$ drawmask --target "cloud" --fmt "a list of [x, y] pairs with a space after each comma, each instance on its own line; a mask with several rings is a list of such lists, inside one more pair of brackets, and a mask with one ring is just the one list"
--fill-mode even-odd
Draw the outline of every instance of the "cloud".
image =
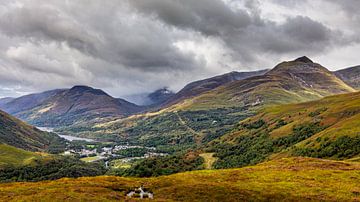
[[244, 28], [250, 25], [252, 20], [250, 15], [244, 10], [233, 12], [224, 2], [216, 0], [196, 0], [198, 1], [186, 0], [181, 1], [173, 0], [155, 0], [151, 1], [131, 0], [130, 3], [138, 10], [147, 14], [156, 16], [168, 24], [187, 29], [192, 29], [201, 32], [206, 35], [220, 35], [224, 32]]
[[[15, 1], [5, 0], [0, 2], [0, 85], [4, 90], [0, 90], [0, 96], [9, 95], [9, 89], [14, 89], [14, 95], [57, 88], [70, 87], [77, 84], [89, 85], [104, 89], [114, 96], [120, 96], [148, 92], [166, 86], [176, 91], [191, 81], [235, 70], [245, 71], [271, 67], [281, 60], [304, 55], [321, 59], [329, 63], [335, 60], [325, 59], [327, 55], [345, 55], [357, 48], [358, 28], [351, 29], [358, 21], [358, 15], [353, 5], [358, 1], [347, 0], [343, 1], [328, 0], [316, 1], [300, 1], [268, 0], [264, 1], [248, 0], [132, 0], [118, 1], [114, 0], [100, 1], [90, 0], [85, 2], [73, 1], [39, 0], [21, 0]], [[327, 16], [336, 10], [340, 9], [339, 16]], [[352, 57], [346, 57], [352, 59], [351, 64], [358, 62]], [[322, 11], [313, 8], [323, 6]], [[340, 65], [337, 57], [336, 64]]]
[[[131, 3], [138, 11], [162, 20], [166, 24], [179, 28], [187, 29], [201, 33], [206, 36], [214, 36], [219, 38], [225, 42], [227, 47], [231, 48], [235, 53], [234, 57], [240, 60], [243, 64], [248, 65], [254, 64], [264, 53], [278, 54], [308, 52], [308, 54], [312, 54], [330, 47], [338, 40], [333, 39], [335, 35], [341, 36], [340, 30], [332, 30], [322, 23], [305, 16], [292, 16], [287, 18], [284, 22], [280, 23], [261, 17], [260, 3], [256, 1], [242, 1], [242, 7], [235, 8], [231, 8], [225, 2], [216, 0], [203, 0], [193, 1], [187, 0], [183, 1], [173, 0], [158, 0], [152, 1], [132, 0]], [[276, 2], [288, 6], [290, 6], [282, 0]]]

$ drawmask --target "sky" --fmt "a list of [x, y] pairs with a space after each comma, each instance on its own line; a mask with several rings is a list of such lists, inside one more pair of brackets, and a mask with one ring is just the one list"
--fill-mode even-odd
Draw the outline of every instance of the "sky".
[[360, 64], [360, 21], [360, 0], [195, 0], [15, 0], [0, 0], [0, 97], [15, 97], [31, 93], [60, 88], [69, 88], [75, 85], [86, 85], [102, 89], [116, 97], [129, 97], [129, 95], [146, 93], [168, 86], [170, 90], [177, 91], [189, 82], [232, 71], [250, 71], [274, 67], [278, 62], [291, 60], [304, 55], [332, 70], [340, 69]]

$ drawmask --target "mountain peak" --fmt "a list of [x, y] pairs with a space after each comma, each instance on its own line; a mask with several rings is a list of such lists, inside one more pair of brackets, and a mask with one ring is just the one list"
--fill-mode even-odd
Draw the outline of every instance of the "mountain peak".
[[164, 102], [174, 95], [174, 92], [171, 91], [166, 87], [159, 89], [148, 95], [148, 97], [151, 101], [151, 102], [155, 103], [155, 104]]
[[88, 86], [82, 85], [77, 85], [73, 86], [70, 90], [92, 90], [94, 89]]
[[[325, 74], [329, 75], [332, 74], [328, 69], [317, 63], [312, 62], [312, 60], [311, 60], [305, 56], [304, 56], [292, 61], [283, 62], [274, 67], [274, 68], [265, 74], [270, 75], [282, 75], [282, 76], [286, 75], [291, 77], [295, 76], [301, 78], [305, 76], [303, 75], [313, 75], [311, 76], [318, 75], [318, 77], [321, 73], [324, 77]], [[303, 78], [304, 79], [306, 80], [310, 78]], [[318, 78], [312, 78], [315, 79], [320, 79]]]
[[305, 56], [301, 57], [300, 57], [294, 60], [294, 61], [298, 62], [309, 63], [313, 63], [313, 61], [307, 57]]
[[75, 85], [77, 86], [73, 86], [69, 91], [70, 92], [82, 93], [87, 92], [97, 95], [109, 95], [103, 91], [99, 89], [95, 89], [91, 87], [83, 85]]
[[167, 88], [169, 87], [164, 87], [160, 89], [159, 89], [152, 93], [151, 94], [161, 93], [162, 94], [170, 94], [174, 93]]

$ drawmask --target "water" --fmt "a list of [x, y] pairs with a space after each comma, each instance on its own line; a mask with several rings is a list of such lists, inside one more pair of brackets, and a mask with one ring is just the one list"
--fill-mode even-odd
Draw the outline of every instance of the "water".
[[69, 141], [83, 141], [90, 142], [94, 142], [94, 141], [93, 139], [85, 138], [76, 137], [72, 136], [64, 135], [57, 135]]
[[[79, 141], [94, 142], [94, 140], [92, 139], [86, 138], [82, 138], [73, 136], [65, 135], [60, 135], [56, 133], [54, 133], [61, 137], [69, 141]], [[45, 127], [36, 127], [40, 130], [48, 132], [53, 132], [54, 130], [53, 128]]]
[[44, 131], [49, 132], [53, 132], [53, 128], [45, 127], [37, 127], [38, 129]]

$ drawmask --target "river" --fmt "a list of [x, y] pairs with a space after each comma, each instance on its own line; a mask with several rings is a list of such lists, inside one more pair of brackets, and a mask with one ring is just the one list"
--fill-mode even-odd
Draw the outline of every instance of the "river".
[[82, 138], [73, 136], [65, 135], [60, 135], [56, 133], [55, 133], [53, 128], [45, 127], [36, 127], [40, 130], [48, 132], [52, 132], [65, 139], [69, 141], [82, 141], [91, 142], [95, 142], [95, 140], [87, 138]]

